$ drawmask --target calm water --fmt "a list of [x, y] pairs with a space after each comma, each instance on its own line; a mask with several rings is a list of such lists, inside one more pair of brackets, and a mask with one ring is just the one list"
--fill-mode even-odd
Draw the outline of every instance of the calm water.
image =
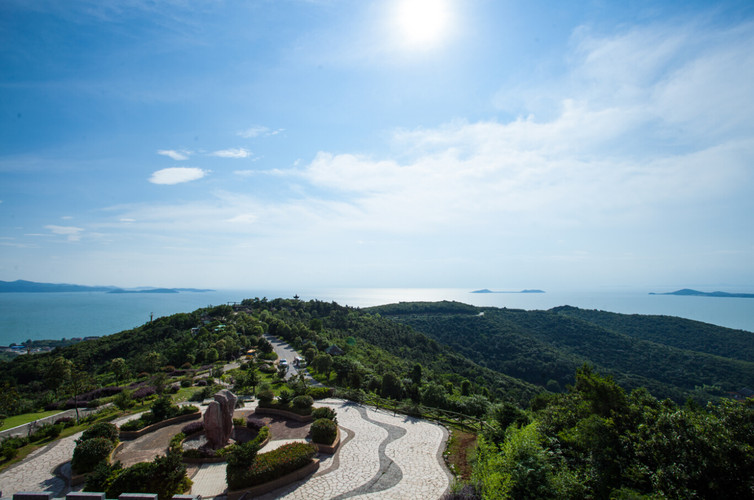
[[561, 305], [565, 305], [623, 313], [656, 314], [683, 317], [723, 326], [754, 332], [754, 299], [665, 296], [650, 296], [645, 292], [607, 291], [595, 292], [550, 292], [543, 294], [473, 294], [467, 289], [382, 289], [273, 290], [225, 291], [202, 293], [158, 294], [55, 293], [0, 293], [0, 346], [32, 339], [55, 339], [109, 334], [138, 326], [148, 321], [152, 312], [155, 318], [181, 312], [189, 312], [201, 307], [228, 303], [256, 297], [291, 297], [298, 292], [302, 300], [317, 299], [357, 307], [365, 307], [403, 301], [424, 301], [453, 300], [476, 305], [528, 309], [547, 309]]

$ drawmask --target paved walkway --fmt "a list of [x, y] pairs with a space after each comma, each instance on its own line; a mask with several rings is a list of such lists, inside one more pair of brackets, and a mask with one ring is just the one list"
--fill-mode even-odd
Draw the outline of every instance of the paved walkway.
[[[0, 473], [0, 491], [3, 497], [10, 497], [16, 493], [24, 491], [51, 491], [54, 497], [63, 497], [69, 490], [66, 481], [60, 477], [59, 469], [66, 466], [70, 468], [69, 463], [72, 457], [75, 446], [75, 442], [83, 433], [78, 433], [56, 441], [31, 453], [21, 462]], [[131, 419], [136, 418], [141, 414], [136, 414], [116, 420], [113, 423], [120, 424]]]

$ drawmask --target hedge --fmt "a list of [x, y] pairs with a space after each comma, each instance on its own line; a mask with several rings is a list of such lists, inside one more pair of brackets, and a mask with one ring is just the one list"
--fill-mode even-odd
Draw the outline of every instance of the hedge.
[[116, 425], [108, 422], [102, 422], [95, 424], [83, 431], [81, 438], [77, 442], [85, 441], [97, 437], [102, 437], [107, 439], [114, 443], [118, 441], [119, 432]]
[[106, 460], [114, 448], [113, 442], [106, 438], [102, 437], [96, 437], [83, 441], [79, 441], [74, 450], [71, 465], [74, 472], [80, 474], [92, 471], [99, 462]]
[[333, 443], [337, 435], [337, 424], [332, 420], [325, 418], [320, 418], [312, 423], [310, 430], [313, 442], [321, 444], [329, 445]]
[[227, 484], [230, 490], [236, 490], [261, 484], [276, 479], [303, 467], [310, 463], [318, 451], [316, 446], [309, 443], [296, 442], [284, 445], [277, 449], [267, 453], [257, 455], [251, 466], [242, 468], [228, 467], [226, 473]]

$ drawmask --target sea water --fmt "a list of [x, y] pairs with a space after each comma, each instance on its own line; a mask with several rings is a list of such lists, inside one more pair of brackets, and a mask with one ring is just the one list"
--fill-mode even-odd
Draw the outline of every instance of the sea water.
[[278, 297], [291, 298], [298, 294], [302, 300], [316, 299], [356, 307], [365, 307], [399, 302], [452, 300], [479, 306], [503, 307], [530, 310], [543, 310], [563, 305], [622, 313], [678, 316], [736, 329], [754, 332], [754, 299], [656, 295], [650, 295], [645, 291], [558, 291], [543, 293], [470, 293], [471, 289], [403, 288], [336, 288], [316, 290], [247, 290], [203, 292], [183, 292], [175, 294], [113, 294], [97, 292], [51, 293], [0, 293], [0, 345], [23, 342], [27, 340], [55, 339], [106, 335], [139, 326], [154, 318], [182, 312], [190, 312], [198, 308], [235, 302], [255, 297], [272, 299]]

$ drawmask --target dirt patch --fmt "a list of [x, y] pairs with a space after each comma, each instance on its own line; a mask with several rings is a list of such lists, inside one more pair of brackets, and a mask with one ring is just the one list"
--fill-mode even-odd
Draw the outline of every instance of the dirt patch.
[[451, 429], [451, 434], [444, 457], [447, 465], [457, 478], [463, 481], [469, 481], [472, 471], [471, 461], [475, 453], [477, 437], [476, 435], [468, 432], [456, 429]]

